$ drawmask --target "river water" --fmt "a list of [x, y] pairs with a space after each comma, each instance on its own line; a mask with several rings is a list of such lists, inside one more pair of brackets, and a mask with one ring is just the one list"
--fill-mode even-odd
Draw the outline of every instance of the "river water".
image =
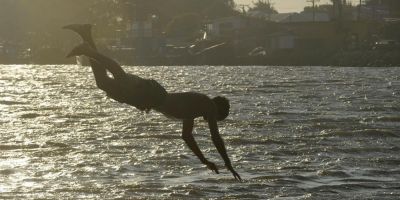
[[281, 67], [123, 67], [128, 71], [143, 77], [156, 79], [171, 92], [196, 91], [212, 96], [223, 95], [231, 100], [231, 115], [219, 125], [221, 134], [224, 139], [233, 165], [245, 181], [237, 183], [226, 169], [212, 143], [206, 123], [200, 119], [196, 121], [194, 135], [206, 156], [220, 167], [221, 174], [214, 174], [202, 165], [180, 138], [181, 122], [167, 118], [157, 112], [143, 113], [130, 106], [118, 103], [106, 97], [102, 91], [96, 88], [90, 68], [71, 65], [0, 65], [0, 199], [212, 199], [398, 199], [400, 195], [400, 68]]

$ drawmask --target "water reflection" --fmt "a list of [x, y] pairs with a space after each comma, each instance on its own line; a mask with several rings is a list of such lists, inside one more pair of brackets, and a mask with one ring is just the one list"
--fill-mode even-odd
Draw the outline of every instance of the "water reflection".
[[[145, 114], [128, 106], [110, 100], [96, 87], [89, 68], [74, 66], [34, 66], [26, 65], [4, 66], [0, 67], [0, 170], [0, 198], [82, 198], [86, 199], [139, 198], [191, 198], [308, 199], [367, 198], [394, 199], [400, 194], [396, 188], [400, 187], [399, 122], [400, 73], [398, 68], [345, 68], [309, 67], [127, 67], [128, 71], [142, 76], [155, 78], [171, 91], [186, 91], [195, 90], [215, 96], [221, 93], [231, 99], [232, 115], [220, 125], [222, 134], [226, 141], [228, 150], [239, 173], [246, 179], [244, 183], [236, 183], [227, 171], [223, 169], [221, 175], [211, 174], [191, 153], [180, 138], [181, 124], [156, 113]], [[206, 123], [196, 123], [195, 136], [207, 156], [223, 168], [218, 153], [213, 149]]]

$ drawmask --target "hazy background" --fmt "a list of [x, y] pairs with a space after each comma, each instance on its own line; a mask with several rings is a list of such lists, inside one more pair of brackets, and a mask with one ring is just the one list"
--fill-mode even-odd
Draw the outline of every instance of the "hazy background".
[[[84, 0], [0, 0], [0, 63], [9, 64], [25, 63], [46, 64], [72, 64], [76, 60], [63, 58], [67, 51], [80, 42], [79, 38], [60, 28], [64, 25], [74, 23], [89, 23], [94, 25], [93, 33], [100, 50], [125, 64], [138, 65], [200, 65], [207, 64], [216, 65], [311, 65], [368, 66], [396, 66], [400, 62], [396, 52], [400, 49], [399, 35], [400, 31], [400, 0], [363, 0], [361, 7], [358, 0], [343, 0], [339, 1], [325, 0], [316, 1], [316, 6], [312, 8], [312, 3], [306, 0], [182, 0]], [[211, 49], [207, 49], [219, 44], [225, 44]], [[288, 64], [287, 56], [292, 58]], [[359, 60], [363, 62], [353, 63]]]
[[[278, 11], [278, 12], [282, 13], [289, 12], [301, 12], [305, 6], [309, 6], [311, 4], [304, 0], [272, 0], [269, 2], [271, 2]], [[251, 4], [256, 1], [252, 0], [236, 0], [234, 1], [238, 4], [240, 4], [253, 5]], [[330, 0], [321, 0], [317, 3], [319, 4], [323, 4], [330, 3]], [[351, 0], [355, 2], [358, 0]]]

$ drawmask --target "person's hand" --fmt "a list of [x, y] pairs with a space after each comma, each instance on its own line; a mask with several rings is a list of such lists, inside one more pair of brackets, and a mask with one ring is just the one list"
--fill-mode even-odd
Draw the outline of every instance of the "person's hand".
[[231, 172], [236, 180], [241, 181], [242, 181], [242, 180], [239, 174], [235, 171], [231, 165], [226, 165], [227, 169]]
[[213, 163], [208, 161], [205, 163], [207, 166], [207, 168], [213, 171], [217, 174], [219, 174], [219, 172], [217, 166]]

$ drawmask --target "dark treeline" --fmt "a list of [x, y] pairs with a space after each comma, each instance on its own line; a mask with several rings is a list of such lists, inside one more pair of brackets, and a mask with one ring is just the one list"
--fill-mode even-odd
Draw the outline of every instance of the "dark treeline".
[[[231, 14], [235, 12], [233, 0], [83, 0], [2, 0], [0, 3], [0, 40], [7, 40], [11, 41], [24, 39], [29, 40], [26, 36], [28, 36], [36, 42], [45, 43], [37, 40], [52, 40], [52, 36], [58, 38], [55, 33], [63, 25], [70, 23], [91, 23], [101, 27], [101, 34], [110, 35], [114, 34], [116, 29], [125, 27], [127, 23], [135, 19], [147, 18], [150, 14], [157, 16], [161, 24], [167, 25], [170, 20], [177, 16], [189, 13], [195, 13], [205, 18], [214, 18], [233, 15]], [[38, 39], [31, 34], [39, 34]]]
[[[236, 13], [234, 0], [32, 0], [0, 0], [0, 44], [7, 46], [13, 45], [19, 48], [29, 48], [33, 53], [39, 55], [32, 55], [33, 58], [38, 57], [44, 57], [43, 54], [53, 54], [60, 53], [71, 47], [71, 40], [75, 39], [68, 32], [61, 30], [61, 26], [72, 23], [88, 23], [95, 24], [95, 31], [94, 33], [96, 38], [114, 38], [118, 37], [116, 30], [126, 30], [130, 23], [134, 20], [141, 20], [150, 17], [156, 17], [158, 21], [160, 32], [166, 31], [173, 20], [183, 15], [196, 15], [200, 21], [208, 20], [220, 17], [230, 16]], [[47, 60], [54, 59], [54, 56], [45, 56]]]

